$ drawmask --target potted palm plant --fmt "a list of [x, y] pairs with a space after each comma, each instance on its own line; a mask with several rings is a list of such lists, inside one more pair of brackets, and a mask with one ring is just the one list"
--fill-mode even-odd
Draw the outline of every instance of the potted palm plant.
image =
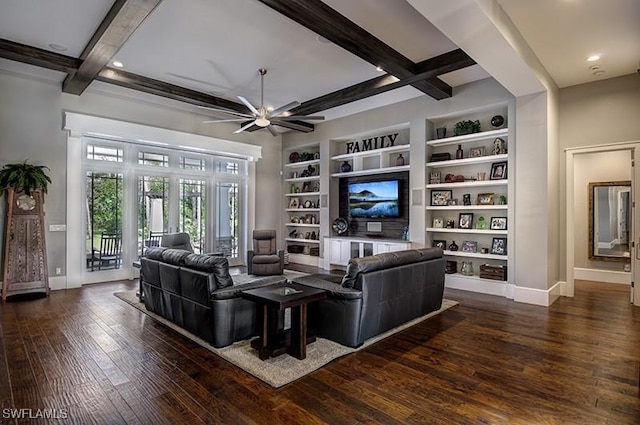
[[47, 166], [30, 164], [26, 161], [21, 163], [7, 164], [0, 170], [0, 188], [6, 188], [11, 187], [17, 192], [25, 192], [25, 194], [30, 196], [32, 191], [40, 189], [43, 193], [47, 193], [48, 185], [51, 181], [45, 170], [49, 170]]

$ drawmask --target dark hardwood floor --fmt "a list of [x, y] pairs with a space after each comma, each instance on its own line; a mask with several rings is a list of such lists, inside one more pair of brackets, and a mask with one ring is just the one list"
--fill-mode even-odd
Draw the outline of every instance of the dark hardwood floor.
[[40, 419], [15, 421], [6, 418], [7, 410], [0, 411], [0, 423], [155, 424], [281, 424], [349, 424], [372, 423], [399, 424], [640, 424], [639, 372], [640, 348], [640, 309], [629, 305], [627, 287], [578, 281], [575, 298], [561, 298], [549, 309], [462, 291], [447, 290], [445, 296], [461, 303], [456, 307], [359, 352], [338, 359], [313, 374], [280, 389], [274, 389], [171, 330], [113, 296], [114, 292], [135, 288], [136, 281], [89, 285], [81, 289], [52, 292], [50, 298], [9, 302], [1, 306], [0, 337], [0, 408], [65, 409], [68, 419], [55, 421]]

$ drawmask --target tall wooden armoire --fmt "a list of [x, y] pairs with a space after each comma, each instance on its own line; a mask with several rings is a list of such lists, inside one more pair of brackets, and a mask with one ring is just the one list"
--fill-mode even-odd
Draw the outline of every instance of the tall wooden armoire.
[[17, 192], [12, 188], [7, 188], [5, 193], [6, 203], [6, 213], [3, 258], [3, 273], [2, 296], [3, 302], [9, 296], [20, 294], [42, 292], [48, 295], [49, 291], [48, 273], [46, 255], [43, 200], [44, 196], [40, 190], [31, 191], [30, 196], [23, 192]]

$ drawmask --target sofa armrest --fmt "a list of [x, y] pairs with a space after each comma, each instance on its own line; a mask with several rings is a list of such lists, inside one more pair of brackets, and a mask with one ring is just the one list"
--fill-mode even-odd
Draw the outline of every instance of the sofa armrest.
[[292, 282], [327, 291], [330, 298], [343, 299], [361, 299], [363, 295], [361, 291], [351, 288], [342, 287], [340, 284], [310, 276], [306, 276], [302, 277], [296, 278]]

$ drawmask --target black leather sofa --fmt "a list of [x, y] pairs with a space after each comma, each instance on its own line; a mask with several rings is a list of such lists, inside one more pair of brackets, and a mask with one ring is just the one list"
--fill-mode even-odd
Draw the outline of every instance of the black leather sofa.
[[145, 295], [144, 300], [146, 308], [205, 340], [215, 347], [223, 347], [257, 334], [256, 323], [256, 304], [240, 297], [239, 291], [278, 283], [286, 279], [282, 276], [271, 276], [243, 285], [235, 284], [229, 273], [228, 260], [224, 257], [196, 254], [181, 249], [149, 248], [140, 260], [141, 266], [140, 278]]
[[310, 304], [308, 308], [308, 320], [309, 332], [350, 347], [358, 347], [366, 340], [418, 317], [439, 309], [442, 303], [444, 287], [445, 267], [443, 252], [440, 248], [425, 248], [374, 255], [350, 260], [345, 274], [340, 283], [335, 283], [325, 279], [311, 276], [296, 278], [295, 282], [305, 285], [327, 290], [329, 294], [328, 299]]

